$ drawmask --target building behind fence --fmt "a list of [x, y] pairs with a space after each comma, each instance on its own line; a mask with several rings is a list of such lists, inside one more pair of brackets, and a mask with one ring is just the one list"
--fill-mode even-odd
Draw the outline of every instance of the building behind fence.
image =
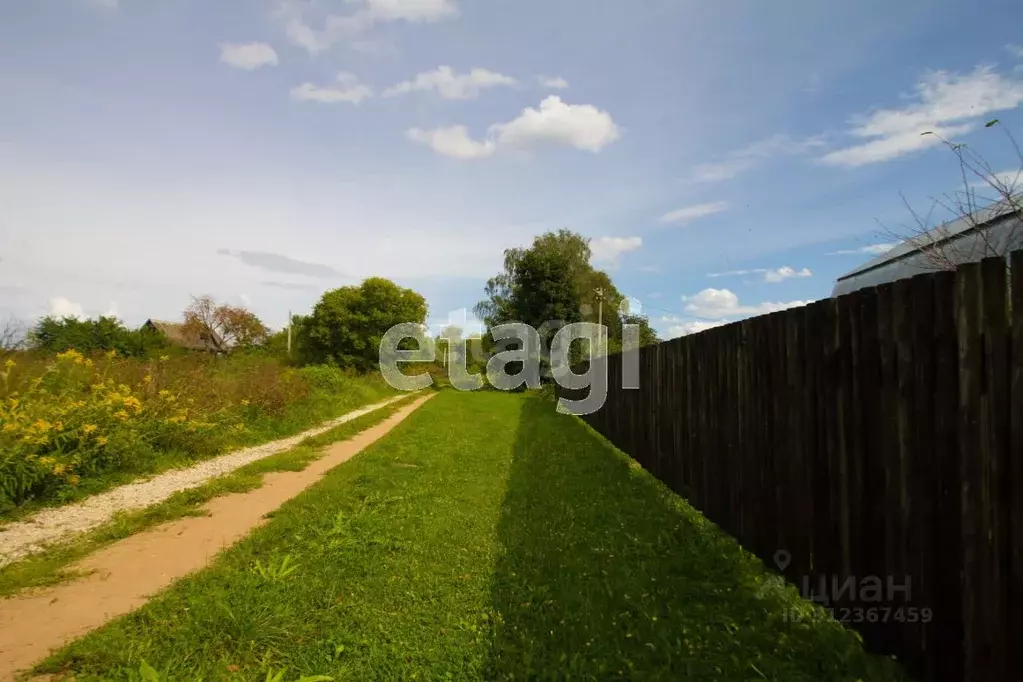
[[794, 309], [742, 321], [639, 350], [640, 389], [622, 390], [622, 356], [609, 357], [609, 395], [605, 406], [585, 420], [768, 563], [777, 563], [788, 580], [825, 602], [877, 652], [896, 655], [919, 680], [987, 682], [1023, 679], [1023, 331], [1023, 250], [1011, 255], [1011, 278], [1003, 258], [963, 265], [958, 271], [927, 274]]

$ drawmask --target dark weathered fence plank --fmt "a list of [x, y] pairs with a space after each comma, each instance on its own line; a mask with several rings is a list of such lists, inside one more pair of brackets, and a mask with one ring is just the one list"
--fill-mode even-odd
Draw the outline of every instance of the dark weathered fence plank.
[[875, 650], [896, 655], [921, 681], [948, 682], [1023, 679], [1023, 254], [1013, 254], [1011, 278], [1002, 258], [962, 266], [957, 272], [934, 273], [718, 328], [640, 351], [640, 389], [621, 391], [621, 358], [608, 362], [609, 396], [603, 409], [585, 419], [770, 564], [781, 549], [791, 557], [782, 571], [789, 579], [832, 599], [835, 610], [878, 607], [869, 594], [891, 613], [902, 607], [902, 617], [851, 623]]
[[1011, 657], [1011, 671], [1023, 670], [1023, 251], [1016, 251], [1011, 257], [1011, 309], [1012, 313], [1010, 413], [1011, 417], [1011, 439], [1008, 465], [1010, 548], [1010, 592], [1008, 604], [1010, 616], [1008, 649]]
[[935, 388], [933, 396], [934, 432], [933, 454], [934, 468], [937, 478], [934, 494], [936, 506], [932, 523], [931, 536], [936, 547], [935, 584], [931, 603], [919, 603], [920, 608], [931, 608], [934, 625], [934, 680], [945, 682], [958, 682], [964, 679], [964, 661], [962, 596], [958, 587], [961, 581], [962, 559], [960, 456], [958, 444], [959, 402], [958, 345], [956, 326], [956, 285], [953, 273], [944, 272], [934, 275], [934, 346]]
[[965, 665], [964, 682], [983, 682], [991, 679], [984, 619], [984, 580], [988, 573], [986, 558], [983, 521], [985, 500], [983, 495], [987, 453], [981, 430], [980, 408], [982, 388], [982, 340], [980, 332], [981, 284], [979, 264], [965, 264], [957, 273], [957, 292], [956, 296], [960, 403], [959, 427], [962, 541], [963, 545], [962, 583]]
[[986, 563], [990, 571], [985, 581], [986, 590], [984, 607], [990, 651], [992, 679], [1007, 679], [1006, 660], [1007, 603], [1009, 598], [1008, 528], [1006, 520], [1008, 499], [1007, 483], [1010, 407], [1007, 273], [1005, 259], [998, 257], [981, 261], [983, 316], [984, 389], [981, 398], [982, 430], [987, 456], [984, 478], [986, 502], [984, 515]]

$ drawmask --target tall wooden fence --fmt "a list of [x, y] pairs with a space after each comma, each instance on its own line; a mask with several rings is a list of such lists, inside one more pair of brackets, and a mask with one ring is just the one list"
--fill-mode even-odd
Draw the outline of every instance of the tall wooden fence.
[[920, 680], [990, 682], [1023, 679], [1023, 330], [1023, 251], [1011, 255], [1011, 279], [1001, 258], [963, 266], [958, 272], [930, 274], [739, 322], [640, 350], [640, 389], [622, 390], [622, 356], [609, 357], [609, 394], [605, 406], [585, 420], [768, 563], [777, 563], [788, 579], [821, 600], [826, 595], [837, 617], [860, 631], [871, 650], [897, 656]]

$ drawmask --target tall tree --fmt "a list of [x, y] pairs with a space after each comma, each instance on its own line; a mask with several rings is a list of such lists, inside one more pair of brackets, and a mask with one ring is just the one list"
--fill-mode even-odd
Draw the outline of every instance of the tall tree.
[[427, 316], [427, 307], [424, 297], [413, 290], [401, 287], [387, 279], [377, 277], [368, 279], [358, 286], [347, 286], [326, 292], [314, 308], [312, 314], [304, 320], [302, 332], [304, 360], [314, 362], [328, 362], [365, 371], [372, 369], [378, 362], [380, 340], [391, 327], [400, 323], [424, 324]]
[[184, 334], [201, 339], [221, 352], [262, 343], [269, 335], [269, 330], [257, 316], [244, 308], [217, 303], [211, 296], [206, 295], [198, 297], [193, 297], [190, 305], [184, 312]]
[[509, 321], [524, 322], [541, 331], [542, 339], [547, 346], [557, 329], [543, 326], [551, 322], [603, 322], [608, 330], [607, 347], [609, 351], [620, 350], [623, 320], [642, 325], [641, 344], [656, 342], [656, 337], [645, 318], [638, 316], [622, 317], [624, 298], [605, 271], [594, 269], [590, 262], [591, 254], [588, 239], [576, 233], [563, 229], [536, 237], [530, 247], [505, 250], [504, 270], [488, 281], [485, 290], [486, 298], [475, 306], [474, 311], [489, 327]]

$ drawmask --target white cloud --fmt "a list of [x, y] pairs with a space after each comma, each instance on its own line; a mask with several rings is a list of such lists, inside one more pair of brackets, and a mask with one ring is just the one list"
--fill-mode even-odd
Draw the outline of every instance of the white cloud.
[[274, 66], [278, 64], [278, 56], [275, 50], [268, 44], [259, 42], [252, 42], [243, 44], [223, 43], [219, 45], [221, 51], [220, 60], [232, 67], [247, 70], [253, 70], [265, 66]]
[[116, 318], [119, 317], [119, 310], [118, 305], [115, 301], [111, 301], [106, 312], [103, 315], [106, 317], [112, 317]]
[[731, 322], [727, 320], [711, 321], [705, 321], [693, 320], [670, 326], [667, 331], [667, 335], [672, 338], [699, 333], [713, 328], [723, 326]]
[[460, 159], [474, 159], [487, 157], [504, 150], [525, 150], [544, 143], [566, 146], [596, 153], [619, 138], [620, 132], [609, 113], [590, 105], [573, 105], [564, 103], [558, 96], [549, 96], [542, 101], [538, 108], [526, 107], [519, 116], [510, 122], [491, 125], [484, 140], [472, 140], [466, 127], [459, 125], [431, 130], [413, 129], [407, 131], [408, 138], [429, 146], [438, 153]]
[[457, 74], [451, 67], [443, 65], [432, 71], [420, 73], [412, 80], [401, 82], [384, 91], [384, 96], [395, 96], [417, 91], [423, 92], [435, 91], [443, 98], [453, 100], [475, 99], [483, 89], [501, 86], [513, 86], [518, 83], [514, 78], [482, 68], [474, 68], [465, 74]]
[[796, 270], [789, 266], [783, 266], [778, 268], [765, 272], [764, 281], [770, 283], [776, 283], [793, 278], [807, 278], [812, 276], [812, 272], [805, 267], [800, 270]]
[[736, 270], [717, 273], [708, 273], [708, 277], [742, 276], [752, 274], [762, 274], [764, 282], [771, 283], [778, 283], [791, 278], [804, 278], [811, 277], [812, 273], [808, 268], [804, 268], [797, 270], [789, 266], [782, 266], [777, 268], [759, 268], [743, 270]]
[[899, 244], [896, 243], [881, 243], [879, 244], [869, 245], [854, 249], [847, 249], [839, 250], [827, 253], [827, 255], [859, 255], [863, 254], [872, 255], [880, 255], [890, 250]]
[[626, 253], [639, 249], [642, 245], [642, 239], [638, 237], [601, 237], [590, 240], [591, 260], [596, 264], [602, 264], [612, 267], [617, 267], [621, 256]]
[[823, 163], [854, 167], [888, 160], [941, 143], [938, 136], [948, 139], [965, 134], [975, 128], [980, 118], [991, 113], [1015, 108], [1023, 102], [1023, 81], [1001, 76], [990, 67], [979, 67], [969, 74], [961, 74], [939, 71], [926, 74], [916, 85], [916, 101], [904, 107], [895, 109], [880, 109], [854, 120], [849, 134], [868, 141], [828, 153], [822, 159]]
[[292, 0], [283, 0], [277, 15], [284, 20], [286, 35], [291, 42], [313, 54], [327, 50], [342, 40], [355, 38], [379, 23], [402, 21], [413, 23], [431, 22], [457, 16], [458, 10], [453, 0], [348, 0], [348, 4], [356, 6], [351, 14], [333, 14], [325, 16], [322, 29], [313, 28], [306, 19], [306, 5]]
[[719, 162], [699, 164], [692, 170], [691, 179], [697, 182], [716, 182], [731, 179], [752, 168], [755, 163], [754, 159], [741, 157]]
[[1011, 55], [1018, 59], [1023, 59], [1023, 45], [1017, 44], [1008, 44], [1004, 47]]
[[690, 180], [696, 182], [716, 182], [731, 179], [751, 169], [765, 160], [779, 156], [791, 156], [805, 154], [821, 147], [824, 143], [821, 137], [813, 137], [798, 139], [782, 134], [777, 134], [758, 141], [742, 149], [732, 152], [727, 158], [717, 162], [698, 164], [691, 172]]
[[547, 142], [564, 145], [591, 152], [598, 152], [619, 138], [620, 132], [609, 113], [588, 104], [578, 105], [565, 104], [559, 97], [551, 95], [542, 101], [538, 109], [527, 108], [515, 119], [507, 123], [491, 126], [500, 145], [515, 148], [526, 148], [536, 143]]
[[786, 302], [765, 302], [755, 305], [741, 305], [737, 295], [727, 289], [721, 289], [707, 288], [692, 296], [683, 296], [682, 300], [686, 303], [685, 311], [695, 317], [711, 319], [721, 319], [730, 317], [759, 315], [802, 306], [812, 302], [801, 300]]
[[1000, 172], [992, 173], [984, 173], [984, 179], [979, 179], [969, 184], [969, 187], [973, 190], [985, 190], [1001, 195], [1006, 192], [1013, 193], [1018, 192], [1023, 184], [1023, 169], [1017, 168]]
[[364, 100], [373, 97], [373, 90], [365, 85], [359, 83], [357, 77], [347, 72], [341, 72], [336, 76], [337, 86], [320, 86], [307, 82], [291, 90], [291, 98], [300, 101], [312, 101], [324, 103], [330, 103], [345, 102], [357, 104]]
[[49, 304], [48, 315], [59, 318], [70, 317], [83, 320], [87, 318], [81, 304], [73, 302], [66, 298], [62, 297], [54, 297], [49, 300]]
[[562, 77], [557, 77], [539, 76], [537, 79], [540, 87], [551, 89], [567, 89], [569, 85], [568, 81]]
[[378, 21], [395, 21], [402, 20], [410, 22], [428, 22], [456, 16], [458, 12], [454, 0], [363, 0], [366, 10]]
[[657, 221], [662, 224], [675, 223], [683, 223], [700, 218], [715, 214], [727, 210], [728, 206], [727, 202], [721, 201], [720, 202], [706, 203], [685, 207], [671, 211], [661, 216]]
[[428, 131], [417, 128], [409, 129], [406, 134], [409, 139], [427, 145], [437, 153], [442, 155], [464, 160], [484, 158], [491, 156], [496, 152], [496, 143], [491, 140], [479, 141], [473, 140], [465, 126], [457, 125]]

